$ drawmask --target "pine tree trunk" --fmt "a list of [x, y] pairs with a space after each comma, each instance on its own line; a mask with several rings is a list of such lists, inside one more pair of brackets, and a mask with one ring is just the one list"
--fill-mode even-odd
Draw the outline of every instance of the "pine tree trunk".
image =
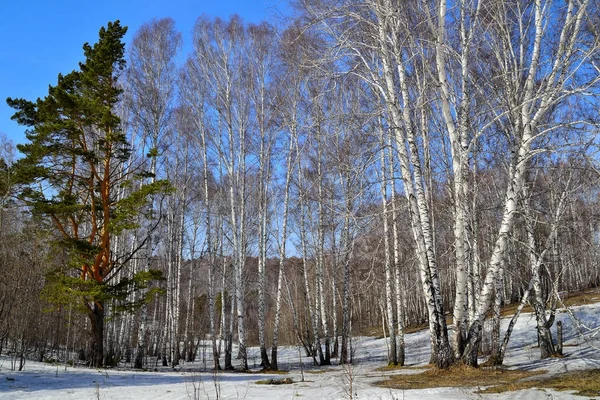
[[104, 318], [105, 314], [104, 305], [100, 302], [94, 302], [92, 305], [87, 304], [88, 310], [88, 314], [91, 325], [91, 353], [89, 359], [90, 365], [95, 368], [103, 366], [104, 350]]

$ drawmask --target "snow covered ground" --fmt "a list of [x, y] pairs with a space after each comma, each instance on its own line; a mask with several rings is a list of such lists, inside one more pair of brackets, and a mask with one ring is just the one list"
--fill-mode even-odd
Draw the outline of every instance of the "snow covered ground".
[[[420, 369], [405, 369], [393, 372], [377, 372], [376, 368], [385, 365], [386, 344], [383, 339], [360, 337], [353, 340], [355, 364], [349, 368], [343, 366], [315, 367], [303, 356], [305, 382], [302, 382], [298, 349], [294, 347], [280, 348], [280, 368], [290, 371], [289, 375], [274, 375], [254, 373], [222, 372], [214, 375], [209, 372], [200, 372], [204, 366], [203, 362], [187, 363], [178, 369], [162, 368], [149, 372], [120, 369], [97, 370], [79, 367], [75, 368], [43, 363], [27, 362], [24, 372], [10, 371], [10, 359], [0, 358], [0, 399], [174, 399], [217, 399], [217, 392], [220, 399], [348, 399], [351, 378], [353, 399], [416, 399], [420, 400], [439, 399], [567, 399], [580, 398], [569, 393], [534, 389], [496, 395], [479, 395], [465, 382], [463, 388], [439, 388], [423, 390], [393, 390], [375, 387], [372, 383], [383, 379], [391, 374], [420, 372]], [[566, 311], [556, 317], [563, 322], [566, 357], [540, 361], [535, 330], [535, 318], [530, 314], [522, 314], [513, 333], [505, 361], [507, 367], [531, 370], [547, 370], [549, 374], [600, 367], [600, 304], [572, 308], [573, 313], [583, 325], [574, 322]], [[407, 365], [424, 366], [429, 360], [429, 332], [423, 331], [406, 336]], [[284, 385], [258, 385], [256, 381], [290, 376], [296, 383]], [[251, 367], [260, 361], [257, 348], [250, 350], [249, 363]], [[503, 329], [509, 323], [505, 319]]]

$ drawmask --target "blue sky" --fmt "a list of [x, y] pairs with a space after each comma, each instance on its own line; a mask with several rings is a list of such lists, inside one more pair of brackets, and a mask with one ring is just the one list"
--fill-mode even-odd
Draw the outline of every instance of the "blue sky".
[[136, 30], [144, 23], [154, 18], [172, 17], [184, 39], [184, 53], [190, 48], [191, 32], [195, 21], [202, 14], [227, 18], [237, 12], [246, 22], [258, 22], [265, 19], [274, 20], [287, 12], [287, 0], [98, 0], [33, 0], [29, 1], [9, 0], [0, 0], [0, 88], [0, 133], [5, 135], [16, 144], [25, 142], [24, 129], [9, 119], [14, 111], [6, 105], [6, 97], [33, 99], [47, 95], [48, 85], [56, 83], [58, 73], [67, 73], [75, 69], [83, 58], [82, 45], [86, 42], [94, 43], [97, 39], [99, 29], [109, 21], [120, 20], [121, 24], [130, 27], [125, 40], [128, 42]]

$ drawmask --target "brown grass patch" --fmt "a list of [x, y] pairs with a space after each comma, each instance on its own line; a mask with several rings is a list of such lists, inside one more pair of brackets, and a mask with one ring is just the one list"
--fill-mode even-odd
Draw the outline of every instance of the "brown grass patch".
[[600, 369], [593, 369], [595, 370], [569, 372], [555, 377], [515, 382], [510, 385], [499, 385], [482, 390], [480, 393], [499, 393], [524, 389], [539, 388], [553, 389], [559, 391], [574, 391], [576, 395], [585, 396], [600, 396]]
[[[462, 365], [452, 367], [446, 370], [430, 369], [420, 374], [402, 375], [395, 375], [384, 381], [376, 382], [375, 386], [403, 390], [448, 387], [460, 387], [483, 388], [476, 393], [501, 393], [534, 388], [543, 389], [553, 389], [559, 391], [573, 391], [575, 395], [586, 396], [600, 396], [600, 369], [584, 371], [575, 371], [548, 378], [535, 377], [542, 374], [546, 371], [527, 371], [517, 370], [473, 368]], [[388, 366], [377, 369], [379, 371], [390, 371], [392, 366]]]
[[[573, 306], [587, 305], [600, 302], [600, 288], [589, 289], [570, 293], [562, 294], [561, 298], [565, 305], [570, 307]], [[509, 317], [515, 314], [520, 302], [514, 302], [503, 307], [501, 311], [501, 317]], [[524, 313], [535, 311], [527, 304], [522, 311]], [[563, 305], [558, 304], [558, 308]]]
[[[378, 339], [384, 337], [383, 335], [383, 331], [381, 326], [377, 327], [373, 327], [365, 328], [360, 329], [359, 334], [360, 336], [364, 336], [373, 337]], [[386, 333], [387, 335], [387, 331], [386, 329]]]
[[435, 369], [430, 369], [420, 374], [402, 375], [395, 375], [386, 380], [374, 384], [381, 387], [406, 390], [447, 387], [482, 387], [502, 385], [509, 386], [522, 379], [527, 378], [544, 373], [544, 371], [528, 371], [497, 369], [490, 369], [474, 368], [462, 365], [454, 366], [446, 370]]
[[[503, 306], [501, 310], [501, 317], [511, 317], [516, 313], [517, 309], [519, 306], [520, 302], [513, 302], [513, 303]], [[529, 304], [526, 304], [522, 310], [521, 312], [524, 313], [530, 313], [534, 311], [532, 307], [531, 308]], [[489, 312], [489, 316], [491, 316], [493, 311], [493, 310]]]
[[590, 289], [571, 293], [563, 295], [562, 299], [566, 306], [575, 306], [592, 304], [600, 302], [600, 288], [593, 288], [595, 289]]

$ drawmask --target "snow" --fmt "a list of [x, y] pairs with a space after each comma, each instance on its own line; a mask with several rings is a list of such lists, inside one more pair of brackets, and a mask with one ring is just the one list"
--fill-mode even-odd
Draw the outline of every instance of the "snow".
[[[349, 379], [352, 379], [353, 399], [404, 399], [409, 400], [450, 399], [569, 399], [582, 398], [567, 392], [531, 389], [496, 395], [479, 395], [465, 382], [463, 388], [436, 388], [424, 390], [393, 390], [376, 387], [371, 384], [393, 374], [406, 374], [422, 372], [420, 368], [405, 369], [391, 372], [380, 372], [375, 369], [385, 364], [386, 340], [365, 337], [353, 338], [355, 364], [349, 366], [312, 367], [312, 361], [303, 357], [305, 382], [301, 382], [298, 347], [282, 347], [279, 352], [280, 368], [290, 370], [289, 375], [231, 372], [205, 373], [201, 353], [199, 362], [186, 364], [175, 370], [161, 367], [150, 372], [122, 369], [91, 369], [80, 367], [76, 368], [28, 361], [23, 372], [10, 371], [10, 361], [7, 357], [0, 358], [0, 399], [168, 399], [216, 399], [218, 391], [220, 399], [349, 399]], [[530, 314], [522, 314], [515, 328], [505, 359], [505, 367], [532, 370], [546, 370], [548, 375], [600, 367], [600, 304], [571, 308], [579, 323], [574, 323], [568, 312], [557, 314], [557, 320], [563, 321], [565, 357], [540, 361], [535, 330], [535, 317]], [[427, 330], [406, 335], [407, 364], [414, 367], [425, 366], [429, 359], [429, 338]], [[291, 377], [295, 383], [286, 385], [258, 385], [256, 381]], [[249, 365], [254, 366], [260, 360], [258, 349], [252, 348], [249, 353]], [[508, 325], [508, 320], [503, 320], [503, 329]]]

